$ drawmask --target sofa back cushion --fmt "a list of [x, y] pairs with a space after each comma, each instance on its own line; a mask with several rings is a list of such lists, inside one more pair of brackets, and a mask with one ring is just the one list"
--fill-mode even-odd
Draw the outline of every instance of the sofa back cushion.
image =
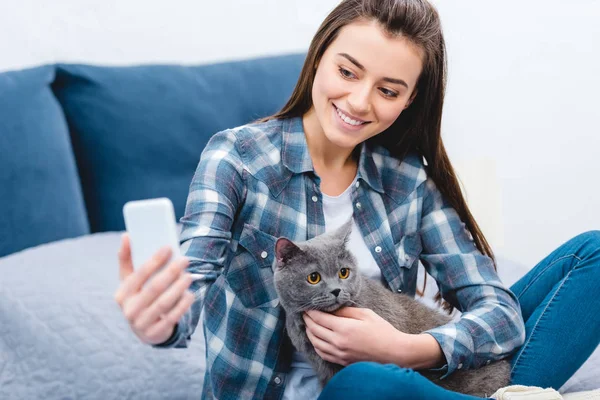
[[82, 65], [57, 65], [57, 78], [52, 88], [64, 109], [71, 130], [73, 145], [80, 175], [92, 232], [124, 229], [122, 206], [130, 200], [160, 197], [168, 197], [173, 201], [177, 219], [183, 217], [189, 187], [201, 153], [210, 136], [219, 131], [241, 125], [276, 112], [285, 104], [295, 85], [304, 60], [304, 53], [200, 66], [180, 66], [166, 65], [119, 67], [105, 67]]
[[69, 132], [61, 108], [50, 88], [55, 72], [53, 65], [0, 73], [0, 257], [30, 247], [51, 241], [79, 236], [90, 233], [80, 184], [69, 138]]

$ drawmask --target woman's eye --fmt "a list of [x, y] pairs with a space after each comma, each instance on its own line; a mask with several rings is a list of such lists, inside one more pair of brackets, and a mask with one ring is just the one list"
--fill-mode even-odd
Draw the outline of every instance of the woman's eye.
[[321, 278], [320, 274], [316, 272], [314, 272], [309, 275], [308, 274], [307, 281], [310, 283], [314, 285], [320, 282]]
[[345, 69], [345, 68], [340, 67], [339, 70], [340, 74], [345, 78], [351, 79], [355, 78], [355, 75], [351, 72], [350, 71]]
[[380, 89], [380, 90], [383, 95], [387, 97], [394, 97], [392, 98], [398, 97], [398, 94], [396, 92], [383, 88]]
[[338, 274], [341, 279], [347, 279], [349, 276], [350, 270], [347, 268], [341, 268]]

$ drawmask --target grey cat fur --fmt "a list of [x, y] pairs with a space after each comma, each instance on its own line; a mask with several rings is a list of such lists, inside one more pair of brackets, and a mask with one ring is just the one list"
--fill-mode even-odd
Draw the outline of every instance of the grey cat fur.
[[[347, 250], [346, 246], [352, 227], [352, 220], [337, 229], [304, 242], [295, 243], [285, 238], [277, 239], [274, 266], [274, 284], [282, 306], [286, 312], [286, 326], [287, 332], [295, 348], [304, 354], [314, 369], [323, 386], [343, 367], [324, 360], [316, 353], [305, 332], [305, 326], [302, 316], [303, 312], [312, 309], [331, 312], [344, 306], [352, 306], [370, 309], [404, 333], [416, 334], [443, 325], [450, 321], [450, 317], [430, 308], [407, 295], [393, 292], [380, 283], [362, 276], [357, 270], [355, 257]], [[450, 390], [476, 396], [487, 397], [500, 388], [508, 385], [510, 377], [510, 363], [505, 360], [499, 360], [474, 370], [457, 370], [445, 379], [439, 379], [444, 373], [430, 370], [417, 371], [438, 385]], [[314, 272], [319, 272], [322, 280], [314, 286], [307, 282], [307, 276]], [[340, 279], [337, 272], [343, 267], [351, 269], [348, 279]], [[336, 297], [331, 291], [336, 289], [341, 289]]]

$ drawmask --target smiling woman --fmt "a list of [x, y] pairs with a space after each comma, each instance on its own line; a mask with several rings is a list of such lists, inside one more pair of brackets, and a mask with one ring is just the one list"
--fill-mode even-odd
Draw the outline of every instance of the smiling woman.
[[[411, 103], [417, 93], [416, 87], [422, 68], [423, 52], [405, 37], [387, 35], [376, 21], [357, 21], [342, 28], [336, 38], [327, 49], [319, 63], [312, 88], [313, 107], [303, 118], [305, 129], [318, 147], [326, 149], [331, 146], [352, 150], [360, 143], [388, 129]], [[319, 132], [327, 142], [319, 141], [316, 137]], [[321, 156], [325, 159], [329, 159], [327, 150]]]
[[[446, 49], [438, 13], [427, 0], [343, 0], [324, 20], [312, 41], [296, 87], [283, 110], [262, 120], [215, 134], [204, 149], [191, 184], [181, 236], [182, 250], [190, 262], [186, 269], [194, 278], [191, 288], [195, 295], [191, 309], [186, 302], [185, 285], [177, 283], [181, 265], [174, 265], [155, 277], [153, 289], [143, 286], [148, 273], [165, 264], [166, 257], [155, 257], [137, 272], [131, 269], [129, 244], [125, 237], [120, 254], [122, 283], [115, 296], [138, 338], [157, 347], [185, 347], [203, 314], [207, 351], [207, 367], [202, 398], [257, 398], [314, 399], [322, 392], [314, 372], [290, 343], [285, 328], [286, 318], [274, 287], [275, 245], [282, 236], [298, 243], [334, 230], [347, 220], [353, 223], [348, 248], [357, 261], [357, 272], [384, 284], [385, 289], [415, 297], [418, 267], [422, 264], [436, 281], [447, 310], [460, 309], [460, 318], [423, 332], [401, 332], [371, 310], [344, 306], [333, 315], [312, 310], [305, 316], [307, 335], [317, 354], [325, 360], [345, 367], [325, 387], [321, 398], [385, 398], [466, 399], [471, 397], [443, 389], [412, 370], [433, 369], [445, 378], [460, 370], [476, 369], [515, 354], [512, 360], [512, 383], [559, 387], [576, 371], [598, 344], [600, 297], [587, 296], [598, 284], [600, 272], [600, 233], [592, 232], [576, 237], [551, 254], [509, 289], [498, 278], [493, 253], [467, 206], [441, 138], [441, 125], [446, 79]], [[326, 277], [309, 273], [297, 285], [322, 285]], [[394, 363], [393, 369], [372, 362]]]

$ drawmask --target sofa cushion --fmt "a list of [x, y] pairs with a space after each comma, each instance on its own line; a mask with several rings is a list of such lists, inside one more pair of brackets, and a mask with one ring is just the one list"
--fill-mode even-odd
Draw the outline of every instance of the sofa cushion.
[[304, 58], [303, 53], [250, 60], [199, 66], [164, 66], [103, 67], [82, 65], [57, 65], [57, 80], [52, 87], [63, 107], [72, 132], [72, 140], [79, 169], [92, 232], [124, 229], [122, 206], [129, 200], [162, 197], [169, 197], [174, 205], [177, 219], [183, 216], [190, 183], [198, 163], [200, 155], [210, 136], [221, 130], [238, 126], [278, 111], [289, 97], [297, 80]]
[[50, 85], [54, 78], [54, 66], [43, 66], [24, 70], [0, 73], [0, 210], [0, 257], [39, 244], [90, 233], [79, 180], [70, 142], [68, 129], [60, 106], [50, 89]]

